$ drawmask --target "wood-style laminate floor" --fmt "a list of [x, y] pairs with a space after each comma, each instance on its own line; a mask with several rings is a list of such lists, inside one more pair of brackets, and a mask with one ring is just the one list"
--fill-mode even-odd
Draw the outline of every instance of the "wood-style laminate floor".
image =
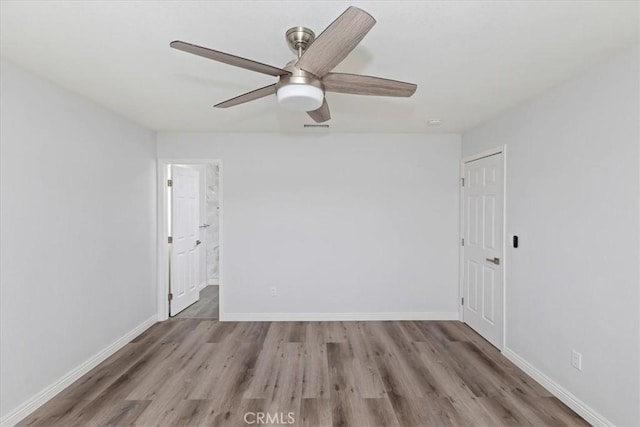
[[216, 320], [218, 319], [219, 305], [218, 303], [219, 299], [219, 286], [215, 285], [207, 285], [199, 293], [199, 300], [195, 303], [176, 315], [175, 318], [187, 319], [191, 318]]
[[258, 413], [270, 414], [284, 425], [295, 419], [295, 426], [487, 426], [517, 425], [540, 426], [579, 426], [588, 424], [505, 358], [471, 329], [459, 322], [223, 322], [193, 319], [173, 319], [155, 325], [21, 422], [22, 426], [244, 426], [255, 421]]

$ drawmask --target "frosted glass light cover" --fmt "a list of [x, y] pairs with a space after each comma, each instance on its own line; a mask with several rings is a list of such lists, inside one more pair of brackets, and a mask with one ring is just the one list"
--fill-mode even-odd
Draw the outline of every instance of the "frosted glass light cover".
[[323, 91], [319, 88], [311, 85], [295, 84], [289, 84], [278, 89], [277, 94], [278, 103], [283, 107], [290, 110], [299, 111], [314, 111], [321, 107], [324, 97]]

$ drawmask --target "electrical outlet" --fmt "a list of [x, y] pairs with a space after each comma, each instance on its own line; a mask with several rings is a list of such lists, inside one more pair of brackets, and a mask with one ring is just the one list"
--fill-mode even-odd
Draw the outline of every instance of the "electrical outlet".
[[276, 297], [277, 295], [277, 288], [275, 286], [271, 286], [273, 287], [270, 287], [270, 293], [272, 297]]
[[572, 350], [572, 357], [571, 362], [573, 367], [581, 371], [582, 369], [582, 354], [576, 351], [577, 350]]

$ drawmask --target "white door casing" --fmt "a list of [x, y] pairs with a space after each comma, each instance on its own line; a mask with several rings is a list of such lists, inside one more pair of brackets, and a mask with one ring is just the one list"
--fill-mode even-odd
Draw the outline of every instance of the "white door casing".
[[199, 174], [197, 170], [186, 166], [172, 165], [172, 189], [171, 193], [172, 211], [172, 232], [170, 285], [172, 296], [170, 307], [170, 316], [175, 315], [197, 301], [199, 297], [199, 222], [200, 218], [199, 208]]
[[200, 205], [199, 216], [200, 220], [199, 227], [199, 235], [198, 239], [202, 242], [199, 246], [199, 269], [198, 278], [200, 289], [207, 285], [207, 233], [209, 225], [205, 224], [207, 220], [207, 216], [206, 193], [207, 189], [206, 176], [206, 171], [207, 165], [192, 165], [199, 171], [199, 207]]
[[462, 250], [462, 275], [463, 321], [498, 348], [502, 350], [503, 338], [503, 320], [504, 266], [503, 250], [504, 216], [504, 152], [500, 152], [463, 163], [462, 210], [462, 235], [464, 240]]

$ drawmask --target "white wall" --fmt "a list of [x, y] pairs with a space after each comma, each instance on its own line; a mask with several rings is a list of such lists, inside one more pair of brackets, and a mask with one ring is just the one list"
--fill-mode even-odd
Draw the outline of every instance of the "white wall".
[[1, 209], [0, 304], [1, 415], [5, 416], [38, 393], [155, 314], [155, 139], [153, 133], [116, 116], [86, 100], [26, 73], [12, 64], [2, 61], [1, 68], [0, 144], [1, 162]]
[[[610, 421], [621, 426], [639, 425], [638, 403], [640, 399], [639, 384], [639, 247], [639, 164], [638, 51], [634, 48], [553, 90], [542, 97], [463, 135], [463, 154], [468, 155], [505, 143], [508, 147], [507, 174], [507, 233], [520, 235], [520, 247], [506, 253], [507, 320], [507, 347]], [[583, 371], [571, 367], [571, 348], [583, 354]]]
[[[279, 318], [278, 314], [299, 313], [288, 318], [309, 318], [316, 314], [323, 318], [337, 313], [368, 317], [396, 314], [457, 317], [458, 305], [458, 163], [460, 156], [460, 136], [454, 135], [340, 134], [283, 135], [275, 134], [201, 134], [159, 133], [157, 155], [161, 158], [214, 158], [223, 160], [222, 183], [222, 310], [225, 319]], [[277, 286], [278, 297], [270, 297], [269, 288]]]

